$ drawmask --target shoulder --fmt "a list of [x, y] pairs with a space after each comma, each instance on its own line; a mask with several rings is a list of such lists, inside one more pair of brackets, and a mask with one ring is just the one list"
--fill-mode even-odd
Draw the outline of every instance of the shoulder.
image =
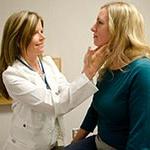
[[16, 73], [17, 74], [20, 69], [21, 63], [20, 65], [18, 61], [15, 61], [13, 65], [12, 66], [8, 66], [7, 68], [3, 73], [3, 75], [8, 74], [12, 74]]
[[51, 56], [46, 55], [42, 57], [42, 60], [46, 62], [53, 62], [53, 60]]
[[54, 61], [51, 56], [43, 56], [42, 58], [42, 62], [49, 65], [50, 66], [54, 66], [55, 68], [56, 65]]
[[150, 59], [145, 57], [144, 58], [140, 58], [135, 60], [128, 65], [127, 69], [128, 69], [135, 73], [144, 72], [149, 72], [150, 74]]
[[136, 81], [140, 84], [150, 84], [150, 77], [149, 79], [150, 75], [150, 59], [148, 58], [144, 58], [146, 57], [142, 58], [136, 60], [132, 62], [129, 66], [131, 70], [131, 76], [133, 77], [134, 81]]
[[137, 67], [150, 67], [150, 59], [145, 57], [144, 58], [140, 58], [135, 60], [132, 62], [130, 62], [132, 63], [128, 65], [132, 67], [134, 67], [132, 68]]
[[12, 66], [8, 66], [6, 70], [4, 71], [2, 75], [4, 81], [5, 80], [17, 80], [21, 78], [31, 78], [29, 77], [34, 76], [35, 78], [36, 73], [32, 71], [19, 61], [17, 59], [13, 64]]
[[3, 81], [5, 84], [10, 82], [14, 83], [14, 81], [16, 81], [20, 75], [20, 72], [18, 68], [17, 70], [18, 66], [17, 68], [15, 64], [15, 67], [13, 64], [12, 66], [8, 66], [6, 70], [3, 72], [2, 77]]
[[59, 73], [60, 72], [56, 64], [51, 56], [45, 56], [43, 57], [42, 58], [42, 62], [44, 65], [45, 69], [50, 70], [56, 73]]

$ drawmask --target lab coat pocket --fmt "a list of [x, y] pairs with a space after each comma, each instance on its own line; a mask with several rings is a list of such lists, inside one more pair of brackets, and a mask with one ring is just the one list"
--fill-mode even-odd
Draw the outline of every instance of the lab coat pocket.
[[4, 146], [3, 149], [4, 150], [35, 150], [33, 148], [27, 145], [25, 145], [14, 138], [10, 137], [7, 139], [7, 141]]
[[22, 119], [23, 118], [17, 117], [14, 123], [13, 122], [13, 126], [11, 130], [13, 136], [14, 134], [16, 139], [16, 140], [21, 142], [22, 144], [27, 145], [30, 147], [32, 147], [34, 145], [33, 140], [34, 139], [33, 136], [32, 131], [31, 133], [29, 126], [28, 128], [28, 124], [27, 121]]

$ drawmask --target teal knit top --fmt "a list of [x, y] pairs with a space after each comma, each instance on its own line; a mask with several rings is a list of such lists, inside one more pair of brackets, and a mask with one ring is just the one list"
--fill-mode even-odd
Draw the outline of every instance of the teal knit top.
[[147, 58], [139, 58], [130, 63], [129, 65], [123, 68], [122, 67], [123, 71], [119, 70], [112, 71], [108, 70], [105, 73], [102, 80], [97, 82], [97, 86], [99, 90], [94, 96], [92, 103], [89, 109], [81, 126], [81, 128], [92, 132], [97, 124], [98, 130], [98, 134], [104, 142], [119, 150], [150, 150], [150, 60]]

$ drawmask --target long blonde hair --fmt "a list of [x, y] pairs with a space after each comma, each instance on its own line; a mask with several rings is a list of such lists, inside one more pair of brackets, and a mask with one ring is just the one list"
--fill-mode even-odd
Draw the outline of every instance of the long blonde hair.
[[[150, 53], [150, 49], [149, 45], [147, 45], [145, 41], [144, 28], [144, 23], [142, 15], [138, 11], [132, 4], [129, 4], [125, 2], [119, 1], [121, 2], [114, 2], [108, 3], [101, 7], [102, 8], [100, 9], [105, 8], [107, 9], [109, 22], [108, 23], [110, 35], [110, 40], [108, 44], [108, 49], [110, 50], [110, 54], [104, 66], [104, 69], [109, 68], [111, 68], [112, 65], [116, 64], [120, 65], [120, 70], [122, 65], [126, 65], [130, 63], [134, 58], [141, 56], [145, 56], [147, 57]], [[101, 70], [100, 73], [101, 75]]]
[[43, 27], [44, 25], [43, 19], [37, 14], [37, 13], [29, 11], [21, 11], [11, 15], [7, 20], [4, 27], [1, 45], [0, 64], [0, 93], [7, 98], [9, 97], [6, 89], [3, 83], [2, 79], [2, 75], [3, 71], [7, 69], [7, 67], [13, 65], [13, 64], [16, 59], [16, 58], [20, 56], [22, 51], [26, 50], [31, 40], [36, 28], [36, 26], [40, 20], [42, 24]]

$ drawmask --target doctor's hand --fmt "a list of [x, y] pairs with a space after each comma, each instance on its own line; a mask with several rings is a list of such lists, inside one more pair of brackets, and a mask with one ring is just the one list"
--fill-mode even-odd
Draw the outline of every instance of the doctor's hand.
[[87, 53], [85, 55], [84, 60], [84, 64], [83, 71], [89, 79], [89, 80], [93, 80], [92, 79], [95, 75], [96, 73], [101, 67], [105, 62], [109, 53], [109, 51], [107, 47], [107, 45], [105, 45], [103, 46], [99, 48], [99, 47], [95, 49], [91, 49], [89, 46]]

